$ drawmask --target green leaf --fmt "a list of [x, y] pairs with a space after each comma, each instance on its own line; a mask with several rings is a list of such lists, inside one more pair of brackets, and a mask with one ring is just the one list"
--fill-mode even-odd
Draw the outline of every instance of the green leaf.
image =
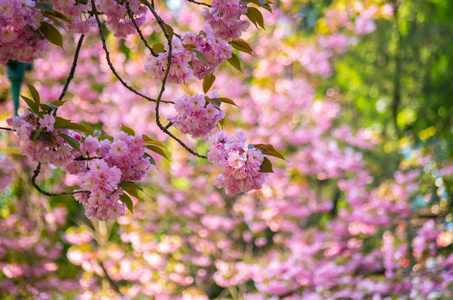
[[158, 53], [166, 51], [165, 50], [164, 45], [161, 43], [157, 43], [153, 45], [152, 48], [154, 51], [154, 52]]
[[259, 6], [264, 8], [270, 12], [272, 13], [272, 9], [270, 5], [270, 4], [274, 3], [272, 1], [260, 0], [248, 0], [243, 2], [248, 3], [253, 3]]
[[53, 5], [51, 3], [45, 2], [36, 2], [35, 4], [35, 8], [40, 10], [45, 11], [52, 12], [53, 10]]
[[166, 148], [163, 144], [158, 141], [148, 141], [150, 140], [144, 142], [151, 145], [155, 145], [161, 147]]
[[58, 108], [59, 107], [51, 104], [40, 104], [40, 108], [45, 111], [47, 111]]
[[71, 125], [71, 121], [60, 117], [56, 117], [55, 120], [54, 127], [55, 129], [62, 128], [66, 128], [70, 123]]
[[32, 100], [27, 97], [26, 97], [22, 95], [20, 95], [21, 97], [27, 104], [34, 113], [38, 114], [39, 112], [39, 106]]
[[220, 125], [222, 129], [223, 129], [226, 118], [225, 116], [224, 118], [220, 120], [218, 124]]
[[83, 132], [89, 135], [93, 135], [94, 131], [93, 129], [87, 126], [80, 124], [71, 122], [71, 123], [65, 126], [64, 128], [69, 129], [70, 129]]
[[132, 200], [128, 195], [124, 194], [123, 193], [120, 197], [120, 200], [124, 203], [125, 203], [130, 212], [133, 213], [133, 204]]
[[58, 18], [65, 21], [66, 22], [70, 24], [72, 24], [72, 20], [68, 17], [60, 12], [56, 11], [53, 11], [53, 15]]
[[150, 163], [158, 168], [158, 167], [153, 157], [147, 153], [146, 154], [145, 152], [144, 157], [149, 157], [150, 159]]
[[165, 25], [165, 26], [170, 37], [170, 39], [172, 39], [174, 34], [174, 30], [173, 29], [170, 25], [166, 24]]
[[122, 122], [121, 132], [122, 131], [128, 134], [129, 135], [131, 135], [135, 137], [135, 133], [134, 130], [129, 127], [125, 126]]
[[260, 172], [265, 173], [273, 173], [272, 164], [268, 158], [264, 157], [264, 159], [261, 165], [260, 166]]
[[124, 184], [124, 185], [137, 190], [143, 191], [143, 189], [136, 183], [132, 181], [124, 181], [120, 182], [120, 184]]
[[253, 55], [253, 50], [249, 44], [244, 40], [240, 38], [236, 39], [234, 39], [229, 42], [230, 45], [232, 45], [232, 47], [240, 51]]
[[29, 89], [33, 99], [35, 103], [39, 106], [40, 104], [40, 96], [38, 92], [34, 86], [26, 82], [25, 82], [27, 85]]
[[96, 138], [100, 141], [108, 139], [109, 141], [113, 142], [114, 138], [112, 136], [106, 135], [101, 135]]
[[59, 31], [52, 25], [45, 22], [41, 22], [41, 25], [39, 29], [42, 33], [48, 40], [49, 42], [62, 48], [63, 48], [63, 39]]
[[183, 44], [183, 45], [186, 49], [191, 50], [195, 49], [197, 46], [193, 44]]
[[205, 94], [207, 93], [212, 86], [216, 78], [214, 74], [210, 73], [209, 73], [205, 75], [203, 81], [203, 90]]
[[61, 134], [58, 136], [60, 136], [72, 147], [79, 152], [81, 152], [80, 147], [80, 142], [69, 136], [65, 134]]
[[57, 25], [65, 30], [66, 30], [65, 25], [61, 23], [59, 19], [55, 17], [52, 13], [47, 12], [43, 12], [43, 15], [51, 20]]
[[118, 186], [122, 188], [130, 195], [138, 199], [140, 199], [140, 198], [137, 191], [142, 189], [135, 184], [134, 182], [130, 181], [123, 181], [119, 183]]
[[195, 50], [192, 50], [195, 55], [204, 63], [209, 67], [210, 67], [210, 66], [204, 54], [199, 51], [194, 49]]
[[273, 146], [269, 144], [256, 144], [254, 145], [249, 145], [249, 147], [251, 146], [256, 148], [260, 150], [263, 154], [280, 158], [284, 160], [286, 160], [285, 159], [282, 154], [275, 150]]
[[216, 100], [217, 99], [222, 102], [227, 103], [232, 105], [237, 106], [235, 103], [235, 102], [228, 98], [224, 97], [219, 97], [221, 98], [212, 98], [212, 100]]
[[248, 7], [247, 13], [246, 15], [255, 25], [258, 28], [257, 24], [263, 28], [264, 28], [264, 20], [263, 16], [259, 10], [254, 7]]
[[67, 103], [67, 100], [63, 101], [59, 100], [55, 100], [57, 101], [54, 101], [50, 103], [51, 105], [58, 106], [58, 107], [63, 105], [66, 101]]
[[218, 98], [211, 98], [207, 96], [204, 97], [206, 101], [211, 102], [214, 104], [218, 107], [220, 107], [221, 104], [221, 100]]
[[47, 141], [51, 140], [53, 136], [51, 134], [44, 132], [39, 135], [39, 140], [42, 141]]
[[39, 40], [44, 39], [44, 37], [39, 31], [32, 29], [31, 30], [31, 31], [35, 39], [39, 41]]
[[61, 128], [74, 130], [78, 131], [83, 132], [89, 135], [93, 135], [94, 133], [94, 129], [88, 126], [76, 123], [74, 123], [69, 120], [59, 117], [55, 117], [56, 120], [54, 124], [54, 128], [57, 129]]
[[241, 63], [238, 56], [234, 53], [232, 53], [232, 57], [227, 61], [235, 68], [241, 72], [242, 72]]
[[44, 128], [40, 128], [37, 130], [32, 131], [32, 133], [30, 137], [30, 141], [31, 140], [35, 142], [37, 142], [37, 139], [41, 133], [43, 129]]
[[159, 147], [152, 145], [146, 145], [145, 147], [150, 150], [162, 156], [168, 160], [169, 160], [165, 152]]

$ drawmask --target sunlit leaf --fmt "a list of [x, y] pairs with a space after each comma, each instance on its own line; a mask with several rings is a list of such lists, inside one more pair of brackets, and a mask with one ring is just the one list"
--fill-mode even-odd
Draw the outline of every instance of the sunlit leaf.
[[162, 156], [167, 159], [168, 159], [167, 155], [166, 154], [160, 147], [152, 145], [146, 145], [145, 147], [150, 150]]
[[232, 47], [240, 51], [253, 55], [253, 50], [249, 44], [244, 40], [240, 38], [236, 39], [234, 39], [229, 42], [230, 45], [232, 45]]
[[80, 142], [69, 136], [65, 134], [60, 134], [59, 136], [63, 138], [69, 145], [79, 152], [81, 152], [80, 147]]
[[53, 5], [51, 3], [45, 2], [36, 2], [34, 6], [37, 9], [44, 11], [52, 12], [53, 10]]
[[126, 204], [127, 207], [132, 214], [133, 212], [133, 202], [131, 198], [127, 195], [123, 193], [124, 194], [120, 195], [120, 201], [121, 201]]
[[32, 85], [26, 82], [25, 82], [29, 89], [33, 99], [35, 103], [39, 106], [40, 104], [40, 96], [36, 88]]
[[241, 72], [242, 72], [241, 63], [238, 57], [235, 53], [232, 53], [232, 57], [227, 61], [235, 68]]
[[285, 159], [282, 154], [275, 150], [275, 149], [272, 145], [268, 144], [254, 144], [256, 145], [251, 145], [255, 148], [260, 149], [263, 154], [280, 158], [284, 160], [286, 160]]
[[63, 48], [63, 39], [59, 31], [52, 25], [45, 22], [41, 22], [41, 25], [39, 29], [42, 33], [48, 40], [49, 42], [62, 48]]
[[272, 164], [268, 158], [264, 157], [264, 159], [261, 165], [260, 166], [260, 172], [265, 173], [273, 173]]
[[204, 93], [207, 93], [212, 86], [216, 78], [214, 74], [210, 73], [209, 73], [205, 75], [203, 81], [203, 89]]
[[122, 123], [121, 131], [122, 131], [128, 134], [129, 135], [131, 135], [135, 137], [135, 133], [134, 130], [129, 127], [128, 127], [123, 124]]
[[34, 113], [38, 114], [39, 110], [39, 106], [34, 101], [29, 98], [22, 95], [20, 95], [22, 99], [26, 102], [28, 106]]

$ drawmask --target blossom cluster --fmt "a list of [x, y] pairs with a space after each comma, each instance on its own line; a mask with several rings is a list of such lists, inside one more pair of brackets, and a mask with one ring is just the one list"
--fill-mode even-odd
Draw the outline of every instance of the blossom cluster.
[[23, 143], [20, 151], [33, 161], [52, 164], [58, 167], [62, 167], [70, 163], [77, 156], [77, 151], [70, 146], [62, 136], [71, 136], [75, 134], [69, 130], [61, 128], [54, 129], [55, 117], [50, 114], [46, 114], [41, 118], [31, 111], [27, 109], [24, 114], [7, 120], [8, 125], [15, 131]]
[[[98, 0], [98, 5], [100, 10], [106, 15], [107, 19], [106, 23], [108, 28], [113, 31], [115, 37], [124, 38], [136, 32], [135, 26], [132, 20], [129, 18], [126, 19], [125, 16], [128, 15], [128, 11], [126, 1], [121, 1], [121, 2], [113, 0]], [[134, 18], [135, 23], [139, 27], [145, 23], [146, 19], [146, 10], [145, 6], [142, 6], [140, 0], [129, 0], [129, 6]]]
[[90, 7], [89, 1], [85, 1], [86, 3], [84, 4], [80, 1], [73, 2], [65, 0], [46, 0], [45, 2], [51, 3], [53, 5], [53, 9], [65, 15], [71, 22], [64, 25], [71, 31], [76, 33], [85, 34], [90, 33], [91, 27], [96, 25], [95, 17], [87, 14], [81, 18], [81, 14], [89, 11]]
[[[190, 134], [193, 138], [197, 138], [205, 136], [211, 133], [215, 128], [218, 122], [225, 117], [225, 113], [216, 105], [211, 102], [206, 101], [203, 95], [198, 94], [191, 96], [186, 93], [183, 97], [175, 101], [175, 107], [178, 113], [178, 116], [167, 116], [167, 120], [173, 123], [173, 126], [183, 133], [186, 134]], [[215, 98], [220, 96], [215, 92], [210, 95]]]
[[38, 58], [43, 58], [49, 49], [49, 42], [45, 39], [39, 38], [40, 34], [38, 31], [44, 18], [40, 10], [35, 9], [35, 1], [29, 0], [0, 0], [0, 63], [6, 63], [9, 59], [13, 59], [25, 62], [30, 62]]
[[250, 147], [244, 151], [245, 144], [247, 137], [246, 133], [242, 131], [236, 131], [234, 135], [234, 139], [229, 138], [226, 134], [222, 132], [209, 138], [211, 144], [208, 154], [208, 160], [215, 165], [222, 169], [223, 173], [218, 176], [215, 183], [218, 188], [225, 188], [227, 194], [232, 195], [243, 192], [244, 193], [253, 190], [257, 190], [261, 189], [268, 176], [264, 173], [260, 172], [260, 167], [264, 159], [262, 152], [254, 147]]
[[141, 135], [133, 136], [121, 131], [115, 135], [112, 142], [107, 139], [100, 141], [90, 136], [85, 139], [80, 147], [83, 155], [94, 158], [86, 163], [77, 161], [71, 163], [66, 169], [69, 173], [76, 174], [81, 180], [81, 190], [74, 196], [77, 200], [88, 207], [86, 214], [89, 219], [94, 218], [100, 220], [114, 220], [125, 213], [126, 204], [119, 202], [120, 197], [123, 193], [122, 189], [118, 187], [119, 183], [123, 181], [140, 181], [149, 169], [151, 165], [149, 157], [145, 157], [144, 139]]
[[64, 128], [55, 128], [55, 117], [50, 114], [45, 114], [41, 118], [27, 109], [24, 114], [7, 120], [8, 124], [17, 134], [22, 142], [21, 151], [33, 161], [52, 164], [63, 169], [71, 174], [77, 175], [81, 181], [81, 189], [74, 193], [76, 200], [88, 206], [86, 213], [87, 217], [102, 220], [113, 220], [124, 214], [126, 205], [119, 201], [123, 191], [118, 185], [123, 181], [140, 181], [145, 175], [151, 166], [150, 158], [145, 156], [145, 141], [141, 135], [133, 136], [121, 131], [115, 135], [112, 141], [105, 139], [100, 141], [92, 136], [86, 137], [80, 145], [80, 151], [82, 155], [68, 143], [68, 139], [78, 142], [82, 141], [80, 134]]
[[240, 16], [247, 14], [247, 6], [241, 4], [239, 0], [212, 0], [212, 8], [203, 10], [202, 15], [208, 25], [212, 30], [215, 37], [225, 40], [236, 39], [240, 37], [243, 31], [244, 31], [249, 27], [250, 23], [246, 21], [240, 20]]
[[197, 36], [192, 32], [187, 32], [183, 38], [184, 44], [196, 45], [195, 49], [203, 54], [208, 64], [204, 63], [198, 56], [194, 56], [192, 60], [192, 66], [194, 71], [194, 75], [199, 79], [203, 79], [206, 74], [216, 71], [220, 64], [232, 57], [232, 46], [230, 45], [224, 40], [215, 36], [208, 26], [204, 35], [202, 34]]
[[[171, 83], [175, 83], [179, 84], [191, 78], [193, 74], [193, 70], [190, 68], [189, 63], [192, 57], [192, 53], [185, 49], [183, 45], [179, 39], [173, 37], [172, 44], [172, 64], [168, 76], [167, 81]], [[168, 61], [168, 55], [164, 52], [160, 52], [157, 57], [152, 57], [149, 61], [145, 62], [144, 67], [145, 71], [149, 75], [158, 80], [162, 80], [165, 74]], [[166, 44], [165, 49], [168, 53], [168, 45]]]
[[[192, 32], [187, 32], [183, 37], [183, 42], [177, 38], [173, 38], [172, 43], [172, 64], [167, 78], [168, 82], [179, 84], [190, 79], [195, 75], [198, 79], [202, 79], [206, 74], [214, 72], [223, 62], [232, 57], [232, 47], [225, 41], [215, 37], [209, 30], [204, 35], [200, 34], [199, 36]], [[152, 57], [149, 61], [145, 62], [144, 69], [149, 75], [158, 80], [163, 80], [168, 62], [168, 45], [164, 45], [165, 52], [160, 52], [156, 57]], [[194, 54], [193, 50], [197, 51], [202, 54], [203, 59]]]

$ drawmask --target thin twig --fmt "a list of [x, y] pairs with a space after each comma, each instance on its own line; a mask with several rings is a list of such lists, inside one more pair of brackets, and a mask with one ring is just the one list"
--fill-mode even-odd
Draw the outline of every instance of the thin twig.
[[139, 27], [136, 22], [133, 14], [130, 7], [129, 0], [126, 0], [126, 4], [127, 12], [137, 31], [146, 48], [148, 48], [151, 53], [154, 57], [157, 57], [158, 55], [159, 54], [155, 53], [151, 46], [148, 43]]
[[33, 172], [34, 173], [31, 179], [32, 183], [32, 184], [35, 188], [37, 190], [41, 193], [49, 197], [65, 195], [75, 195], [73, 194], [88, 192], [86, 191], [81, 191], [62, 193], [50, 193], [41, 189], [37, 184], [36, 181], [37, 178], [40, 173], [41, 169], [41, 163], [39, 162], [36, 168]]
[[[72, 80], [74, 76], [80, 51], [85, 35], [81, 33], [75, 52], [72, 65], [70, 71], [70, 72], [66, 80], [65, 84], [61, 93], [58, 99], [59, 101], [63, 100], [64, 96], [65, 96], [68, 89], [69, 85]], [[56, 116], [58, 108], [58, 107], [54, 109], [53, 115]]]
[[201, 5], [211, 8], [212, 6], [206, 3], [196, 1], [192, 0], [186, 0], [189, 2], [199, 5]]
[[169, 73], [171, 65], [172, 59], [172, 41], [164, 22], [160, 17], [152, 6], [148, 1], [149, 0], [144, 0], [146, 5], [151, 11], [157, 21], [163, 32], [167, 40], [168, 44], [167, 61], [167, 65], [166, 69], [159, 94], [157, 98], [155, 112], [156, 110], [156, 122], [159, 128], [168, 135], [175, 140], [184, 148], [190, 153], [198, 157], [207, 159], [207, 157], [200, 154], [196, 152], [189, 147], [183, 142], [171, 133], [169, 131], [160, 121], [159, 109], [161, 101], [162, 96], [165, 90], [166, 83]]
[[80, 156], [76, 158], [75, 157], [74, 161], [89, 161], [99, 159], [103, 159], [103, 157], [86, 157]]
[[4, 127], [0, 127], [0, 130], [11, 131], [16, 131], [13, 129]]
[[[98, 14], [94, 13], [97, 22], [98, 28], [106, 58], [108, 64], [112, 72], [125, 88], [126, 88], [137, 95], [151, 102], [157, 102], [156, 100], [149, 97], [139, 92], [135, 89], [128, 85], [119, 75], [113, 65], [110, 58], [110, 54], [107, 48], [103, 30], [101, 22], [99, 18]], [[94, 0], [91, 0], [93, 12], [97, 12], [97, 9]], [[172, 101], [161, 101], [161, 102], [174, 104], [174, 102]]]
[[61, 101], [64, 97], [66, 93], [70, 83], [72, 80], [74, 76], [80, 51], [85, 35], [83, 34], [81, 34], [76, 48], [72, 65], [71, 69], [63, 89], [58, 99], [59, 100]]
[[120, 291], [117, 285], [116, 284], [109, 275], [107, 271], [102, 262], [99, 261], [99, 263], [104, 273], [105, 277], [108, 281], [111, 286], [115, 291], [117, 293], [121, 296], [123, 296], [123, 295]]

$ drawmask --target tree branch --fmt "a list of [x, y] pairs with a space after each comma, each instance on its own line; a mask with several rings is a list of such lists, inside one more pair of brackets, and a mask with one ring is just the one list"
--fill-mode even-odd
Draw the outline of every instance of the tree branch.
[[[149, 97], [139, 92], [135, 89], [128, 85], [119, 75], [113, 65], [110, 58], [110, 54], [107, 48], [103, 30], [101, 22], [97, 13], [96, 14], [97, 10], [94, 0], [91, 0], [92, 5], [92, 9], [95, 13], [95, 19], [96, 19], [103, 47], [106, 57], [107, 62], [112, 72], [115, 76], [121, 83], [123, 86], [135, 94], [151, 102], [157, 102], [156, 100]], [[174, 104], [174, 102], [172, 101], [165, 101], [161, 100], [161, 102]]]
[[[73, 78], [74, 77], [80, 51], [85, 35], [81, 33], [75, 52], [72, 65], [70, 71], [70, 72], [66, 80], [65, 84], [61, 93], [58, 99], [59, 101], [63, 100], [64, 96], [65, 96], [68, 89], [69, 85]], [[53, 115], [56, 116], [58, 109], [58, 107], [54, 109]]]
[[156, 57], [158, 56], [157, 52], [156, 54], [150, 45], [149, 45], [142, 32], [137, 24], [135, 20], [132, 12], [130, 7], [129, 0], [126, 0], [126, 4], [127, 12], [137, 31], [146, 48], [149, 49], [149, 50], [154, 57]]
[[165, 126], [163, 126], [160, 120], [160, 116], [159, 109], [161, 101], [162, 96], [165, 90], [166, 83], [169, 73], [172, 61], [172, 41], [164, 22], [160, 16], [157, 13], [154, 8], [149, 2], [148, 0], [144, 0], [146, 5], [151, 11], [153, 15], [157, 21], [163, 32], [167, 40], [168, 45], [167, 60], [167, 65], [166, 69], [159, 94], [156, 101], [156, 109], [155, 107], [156, 115], [156, 122], [159, 128], [168, 135], [175, 140], [185, 149], [190, 153], [198, 157], [207, 159], [207, 157], [200, 154], [196, 152], [189, 147], [183, 142], [171, 133], [169, 131]]
[[32, 183], [36, 190], [42, 194], [49, 197], [65, 195], [75, 195], [73, 194], [88, 192], [86, 191], [81, 191], [62, 193], [51, 193], [43, 190], [37, 185], [36, 180], [41, 170], [41, 163], [39, 162], [36, 168], [33, 172], [34, 173], [31, 179]]
[[0, 127], [0, 130], [11, 131], [16, 131], [13, 129], [4, 127]]
[[211, 8], [212, 6], [206, 3], [200, 2], [193, 0], [186, 0], [189, 2], [199, 5], [201, 5]]
[[107, 271], [102, 262], [99, 261], [99, 265], [100, 265], [104, 273], [105, 277], [106, 278], [113, 289], [113, 290], [121, 296], [123, 296], [123, 295], [120, 291], [117, 285], [116, 284], [109, 275]]
[[64, 97], [66, 93], [70, 83], [72, 80], [74, 76], [80, 51], [85, 35], [83, 34], [81, 34], [76, 48], [72, 65], [71, 69], [63, 89], [58, 99], [58, 100], [62, 100]]

